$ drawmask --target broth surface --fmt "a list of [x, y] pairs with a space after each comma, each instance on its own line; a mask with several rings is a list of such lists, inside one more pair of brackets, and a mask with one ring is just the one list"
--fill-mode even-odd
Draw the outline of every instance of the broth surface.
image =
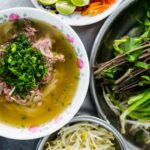
[[[36, 34], [37, 39], [46, 37], [50, 37], [53, 42], [52, 51], [58, 53], [63, 54], [65, 58], [65, 62], [61, 63], [57, 63], [54, 68], [54, 72], [52, 81], [50, 81], [47, 85], [42, 88], [44, 95], [42, 98], [42, 105], [40, 106], [23, 106], [13, 103], [8, 103], [3, 96], [0, 96], [0, 122], [11, 125], [11, 126], [22, 127], [27, 127], [37, 125], [39, 125], [48, 121], [49, 121], [61, 113], [71, 102], [72, 98], [73, 98], [78, 85], [78, 81], [79, 71], [77, 64], [77, 58], [75, 54], [74, 50], [68, 41], [60, 31], [54, 27], [44, 22], [43, 22], [36, 20], [30, 20], [32, 25], [32, 27], [36, 28], [38, 31]], [[8, 22], [0, 25], [0, 44], [1, 44], [10, 40], [10, 37], [16, 33], [19, 32], [22, 27], [22, 20], [15, 22]]]

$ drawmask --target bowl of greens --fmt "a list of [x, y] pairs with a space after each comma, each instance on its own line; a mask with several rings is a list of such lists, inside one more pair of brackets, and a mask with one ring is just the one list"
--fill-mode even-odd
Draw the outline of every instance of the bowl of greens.
[[141, 1], [135, 0], [127, 1], [113, 14], [110, 17], [105, 23], [99, 33], [95, 42], [91, 56], [91, 65], [93, 70], [91, 78], [91, 91], [100, 116], [107, 120], [117, 128], [126, 138], [131, 143], [136, 146], [141, 148], [145, 148], [149, 146], [150, 138], [150, 124], [149, 107], [150, 101], [149, 92], [150, 84], [149, 79], [150, 71], [149, 73], [150, 65], [149, 63], [150, 55], [150, 5], [149, 1], [144, 1], [141, 5]]

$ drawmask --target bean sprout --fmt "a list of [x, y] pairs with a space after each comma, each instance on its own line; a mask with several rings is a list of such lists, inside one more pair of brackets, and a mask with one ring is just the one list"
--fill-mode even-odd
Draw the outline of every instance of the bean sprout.
[[57, 137], [53, 140], [50, 141], [50, 140], [46, 142], [45, 147], [46, 147], [45, 150], [113, 150], [115, 149], [114, 140], [114, 135], [109, 131], [101, 127], [97, 124], [92, 124], [85, 122], [81, 122], [83, 123], [79, 123], [69, 126], [67, 126], [61, 129], [58, 133]]

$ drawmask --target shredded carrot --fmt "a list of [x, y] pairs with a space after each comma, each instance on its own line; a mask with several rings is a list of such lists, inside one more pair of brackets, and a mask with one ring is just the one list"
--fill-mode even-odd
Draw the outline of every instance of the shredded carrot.
[[95, 6], [101, 5], [103, 3], [101, 2], [94, 2], [90, 4], [90, 7]]
[[108, 4], [103, 4], [105, 5], [102, 5], [93, 10], [88, 13], [89, 16], [94, 16], [106, 10], [109, 6]]
[[83, 16], [87, 15], [92, 16], [94, 16], [101, 13], [107, 9], [114, 3], [117, 1], [115, 0], [91, 0], [89, 5], [81, 11], [81, 15]]
[[90, 7], [87, 8], [86, 8], [82, 11], [81, 12], [82, 17], [83, 16], [88, 15], [89, 10], [90, 12]]
[[116, 0], [105, 0], [107, 4], [111, 4], [115, 3]]

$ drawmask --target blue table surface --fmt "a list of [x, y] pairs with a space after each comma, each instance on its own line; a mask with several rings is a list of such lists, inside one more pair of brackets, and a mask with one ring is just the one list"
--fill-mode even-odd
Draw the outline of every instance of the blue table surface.
[[[89, 58], [91, 52], [92, 46], [96, 36], [104, 21], [102, 21], [95, 24], [81, 27], [73, 27], [73, 28], [77, 33], [81, 39], [87, 51]], [[1, 137], [0, 138], [0, 150], [35, 150], [38, 142], [39, 142], [39, 139], [23, 141], [8, 139]], [[29, 7], [34, 7], [30, 1], [31, 0], [0, 0], [0, 10], [6, 9], [8, 8], [24, 6]], [[91, 98], [90, 97], [90, 93], [88, 92], [84, 102], [79, 112], [77, 113], [82, 114], [87, 114], [97, 116], [96, 109], [95, 109]]]

